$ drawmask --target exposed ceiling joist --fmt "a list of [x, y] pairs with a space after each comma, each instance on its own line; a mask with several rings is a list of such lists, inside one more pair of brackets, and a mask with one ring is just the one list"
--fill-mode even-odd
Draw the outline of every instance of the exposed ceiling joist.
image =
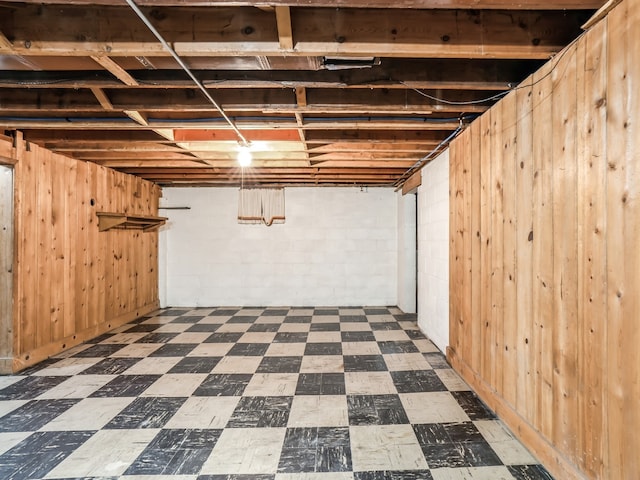
[[294, 45], [293, 38], [293, 33], [289, 6], [276, 6], [275, 10], [277, 25], [280, 47], [285, 50], [292, 50]]
[[125, 70], [121, 67], [113, 60], [107, 56], [101, 56], [91, 55], [91, 57], [95, 62], [99, 64], [117, 78], [122, 81], [125, 85], [130, 86], [137, 86], [138, 82]]
[[[365, 56], [431, 58], [548, 58], [568, 43], [572, 34], [588, 16], [571, 16], [547, 11], [449, 10], [415, 10], [408, 16], [403, 10], [313, 8], [291, 11], [292, 32], [296, 37], [295, 47], [286, 55], [309, 56]], [[170, 55], [124, 7], [61, 7], [38, 6], [12, 10], [0, 20], [0, 29], [12, 41], [15, 53], [30, 55], [57, 55], [90, 56], [97, 61], [119, 56], [150, 56], [165, 57]], [[161, 7], [153, 10], [155, 25], [180, 56], [282, 56], [276, 19], [273, 14], [249, 7], [184, 9]], [[117, 71], [117, 65], [109, 64], [108, 71]]]
[[96, 87], [91, 87], [90, 89], [93, 94], [96, 98], [104, 110], [113, 110], [114, 108], [111, 102], [105, 93], [103, 89]]
[[[399, 59], [385, 58], [380, 65], [365, 69], [331, 71], [327, 70], [221, 70], [219, 60], [208, 62], [212, 70], [195, 70], [194, 74], [210, 89], [300, 88], [331, 89], [397, 89], [416, 88], [423, 89], [506, 90], [518, 83], [533, 69], [541, 65], [540, 61], [481, 59], [468, 60], [452, 59]], [[56, 68], [66, 70], [46, 71], [48, 57], [30, 57], [40, 71], [0, 70], [0, 88], [76, 89], [85, 87], [94, 87], [112, 90], [127, 90], [132, 89], [103, 71], [89, 71], [79, 59], [51, 57], [56, 63]], [[193, 90], [197, 88], [192, 81], [184, 76], [171, 64], [171, 68], [155, 71], [129, 69], [140, 84], [136, 90]], [[119, 57], [118, 61], [124, 65], [128, 64], [127, 58]], [[196, 58], [187, 58], [188, 62], [196, 61]]]
[[250, 141], [254, 162], [244, 175], [245, 185], [351, 185], [398, 186], [456, 130], [474, 119], [580, 34], [582, 25], [605, 0], [403, 0], [300, 0], [257, 3], [243, 0], [135, 0], [142, 10], [105, 0], [32, 0], [0, 2], [0, 129], [22, 130], [25, 139], [60, 153], [136, 175], [164, 185], [238, 186], [243, 176], [236, 162], [238, 136], [216, 108], [204, 99], [210, 92], [245, 138]]
[[1, 30], [0, 33], [0, 49], [9, 51], [13, 50], [13, 45], [4, 34]]
[[[265, 1], [237, 0], [136, 0], [140, 6], [189, 6], [193, 7], [252, 6], [269, 10], [275, 6], [326, 7], [335, 8], [339, 7], [360, 8], [407, 9], [425, 8], [438, 9], [507, 9], [522, 10], [555, 9], [563, 10], [578, 9], [596, 9], [603, 5], [603, 0], [557, 0], [553, 2], [546, 0], [431, 0], [426, 5], [424, 0], [398, 0], [391, 2], [387, 0], [271, 0]], [[113, 5], [113, 0], [67, 0], [63, 2], [59, 0], [26, 0], [22, 1], [10, 0], [5, 0], [5, 3], [46, 4], [101, 5], [106, 6]]]

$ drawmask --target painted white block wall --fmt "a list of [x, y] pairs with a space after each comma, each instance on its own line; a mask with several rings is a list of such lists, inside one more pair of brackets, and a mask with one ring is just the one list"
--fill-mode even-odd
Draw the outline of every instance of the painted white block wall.
[[401, 191], [397, 192], [398, 220], [398, 306], [404, 313], [416, 313], [416, 305], [417, 301], [416, 294], [417, 273], [416, 256], [416, 194], [410, 194], [402, 195]]
[[423, 332], [445, 353], [449, 340], [449, 151], [446, 150], [422, 169], [422, 183], [418, 191], [418, 323]]
[[166, 274], [166, 306], [265, 305], [308, 306], [397, 305], [397, 215], [396, 198], [393, 189], [371, 188], [362, 191], [358, 188], [289, 188], [285, 189], [286, 223], [267, 227], [263, 225], [241, 225], [237, 223], [238, 188], [164, 188], [162, 206], [189, 206], [191, 210], [167, 210], [169, 221], [161, 236], [160, 270]]

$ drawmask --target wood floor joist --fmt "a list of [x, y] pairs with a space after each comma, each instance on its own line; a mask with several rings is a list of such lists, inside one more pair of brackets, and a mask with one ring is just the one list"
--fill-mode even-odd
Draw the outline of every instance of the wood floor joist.
[[[393, 185], [405, 178], [408, 169], [439, 146], [454, 130], [471, 122], [583, 32], [580, 28], [606, 0], [400, 0], [396, 2], [377, 0], [300, 0], [257, 3], [246, 0], [135, 0], [143, 12], [245, 138], [249, 139], [254, 159], [251, 182], [256, 185], [363, 185]], [[0, 1], [0, 132], [22, 131], [26, 140], [69, 156], [148, 178], [164, 185], [238, 185], [242, 179], [235, 164], [239, 136], [178, 63], [125, 2], [76, 0]]]

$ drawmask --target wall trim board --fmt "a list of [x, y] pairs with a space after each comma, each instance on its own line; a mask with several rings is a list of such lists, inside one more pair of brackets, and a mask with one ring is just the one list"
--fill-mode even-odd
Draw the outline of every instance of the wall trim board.
[[[5, 366], [13, 369], [13, 372], [17, 372], [42, 361], [51, 356], [69, 349], [138, 318], [159, 309], [159, 303], [157, 301], [139, 308], [134, 311], [103, 322], [88, 329], [58, 340], [52, 343], [25, 353], [13, 358], [11, 363], [5, 361]], [[0, 373], [12, 373], [7, 371], [0, 370]], [[0, 369], [2, 366], [2, 361], [0, 358]]]
[[453, 368], [474, 391], [478, 396], [505, 424], [527, 447], [531, 452], [545, 467], [556, 478], [564, 480], [584, 480], [588, 478], [575, 468], [571, 461], [562, 455], [548, 442], [509, 404], [458, 356], [453, 348], [448, 346], [446, 355], [448, 361]]

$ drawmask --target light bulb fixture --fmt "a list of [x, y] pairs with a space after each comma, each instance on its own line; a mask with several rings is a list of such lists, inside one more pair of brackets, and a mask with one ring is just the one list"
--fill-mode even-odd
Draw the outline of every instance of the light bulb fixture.
[[241, 167], [246, 167], [250, 165], [252, 161], [252, 155], [250, 150], [250, 146], [247, 142], [247, 144], [241, 144], [238, 149], [237, 160]]

